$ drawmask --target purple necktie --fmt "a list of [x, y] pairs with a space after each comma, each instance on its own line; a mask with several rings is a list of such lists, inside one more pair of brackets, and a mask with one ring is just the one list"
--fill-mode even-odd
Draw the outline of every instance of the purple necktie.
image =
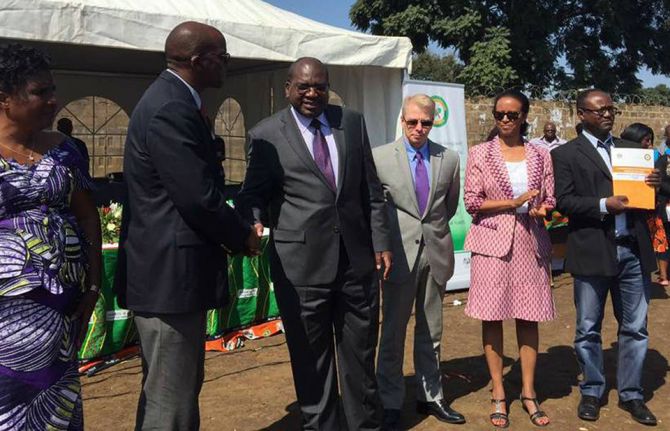
[[429, 191], [429, 186], [428, 173], [423, 159], [423, 155], [419, 150], [415, 154], [416, 163], [415, 172], [415, 189], [419, 210], [419, 214], [423, 215], [427, 204]]
[[321, 124], [319, 120], [315, 118], [311, 122], [310, 126], [314, 128], [314, 139], [312, 144], [314, 160], [326, 179], [330, 188], [335, 192], [337, 189], [333, 167], [331, 161], [330, 154], [326, 140], [321, 130]]

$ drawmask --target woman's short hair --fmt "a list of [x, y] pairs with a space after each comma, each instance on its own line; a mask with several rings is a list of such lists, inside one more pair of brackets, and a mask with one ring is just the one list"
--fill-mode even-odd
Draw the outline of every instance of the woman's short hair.
[[[493, 111], [495, 111], [495, 107], [500, 99], [505, 97], [509, 97], [515, 99], [521, 103], [521, 112], [525, 114], [529, 114], [530, 102], [527, 96], [517, 89], [507, 89], [497, 94], [494, 99], [493, 106]], [[521, 125], [520, 132], [521, 136], [525, 136], [527, 132], [529, 126], [526, 121]], [[497, 135], [497, 126], [496, 128], [496, 132], [494, 136]], [[494, 132], [492, 131], [489, 136]]]
[[646, 125], [642, 123], [632, 123], [624, 129], [621, 135], [621, 138], [627, 140], [635, 142], [641, 143], [646, 136], [650, 136], [652, 144], [654, 140], [654, 134], [653, 129]]
[[0, 45], [0, 91], [10, 94], [12, 94], [24, 87], [30, 79], [41, 73], [49, 70], [50, 60], [43, 52], [36, 49], [17, 44], [9, 44], [7, 45]]

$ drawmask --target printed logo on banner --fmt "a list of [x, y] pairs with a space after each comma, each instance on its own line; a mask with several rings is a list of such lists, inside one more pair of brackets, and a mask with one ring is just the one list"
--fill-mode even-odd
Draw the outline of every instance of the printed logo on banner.
[[449, 110], [447, 102], [441, 97], [436, 95], [431, 96], [431, 98], [434, 102], [436, 106], [435, 112], [434, 127], [441, 127], [446, 125], [449, 117]]

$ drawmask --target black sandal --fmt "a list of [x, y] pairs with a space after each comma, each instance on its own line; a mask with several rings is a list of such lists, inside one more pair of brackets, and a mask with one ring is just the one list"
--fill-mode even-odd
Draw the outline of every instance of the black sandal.
[[[502, 412], [501, 405], [506, 403], [506, 399], [496, 399], [492, 398], [490, 402], [495, 403], [495, 412], [490, 414], [490, 420], [493, 425], [498, 428], [508, 428], [510, 423], [509, 421], [508, 414]], [[492, 421], [496, 420], [503, 420], [502, 425], [498, 425]]]
[[537, 398], [532, 398], [521, 396], [520, 395], [520, 399], [524, 410], [528, 413], [530, 413], [524, 402], [527, 401], [532, 401], [536, 408], [536, 412], [532, 414], [529, 414], [530, 420], [535, 426], [542, 427], [548, 426], [550, 422], [548, 422], [543, 424], [537, 421], [541, 418], [550, 419], [544, 411], [540, 410], [540, 406]]

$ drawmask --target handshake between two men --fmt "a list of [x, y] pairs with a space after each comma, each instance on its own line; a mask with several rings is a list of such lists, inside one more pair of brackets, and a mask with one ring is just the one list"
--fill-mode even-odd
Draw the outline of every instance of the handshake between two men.
[[246, 241], [245, 242], [245, 248], [243, 254], [248, 257], [252, 257], [257, 256], [261, 254], [261, 239], [263, 235], [264, 229], [263, 225], [261, 223], [257, 223], [252, 226]]

